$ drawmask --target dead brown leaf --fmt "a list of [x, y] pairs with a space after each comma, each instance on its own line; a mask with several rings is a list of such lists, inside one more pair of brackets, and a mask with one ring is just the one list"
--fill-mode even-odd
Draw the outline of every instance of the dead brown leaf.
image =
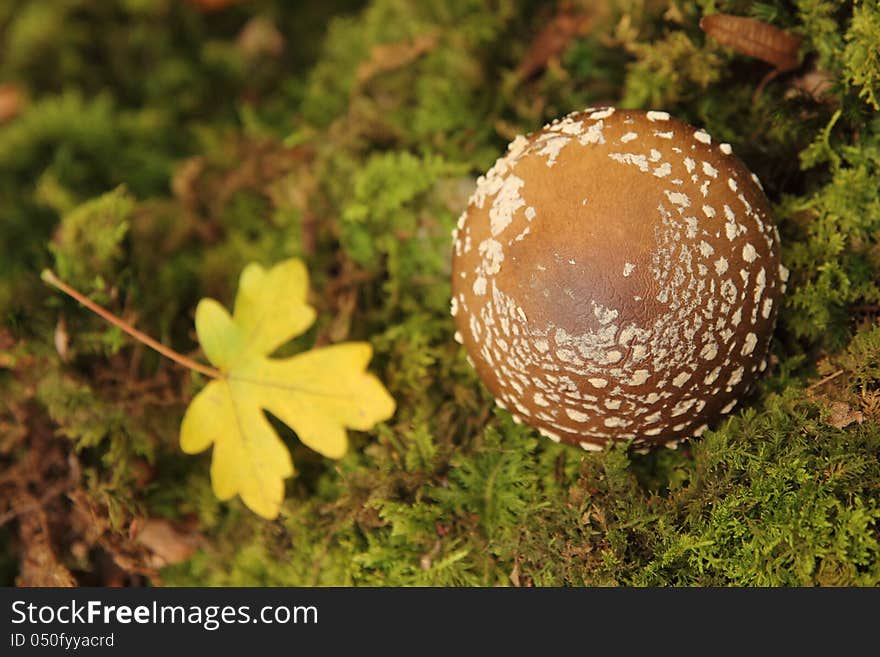
[[837, 428], [841, 429], [854, 423], [862, 424], [864, 421], [864, 415], [861, 411], [853, 409], [847, 402], [835, 401], [829, 405], [830, 414], [828, 420], [828, 424]]
[[378, 45], [371, 50], [370, 58], [359, 65], [356, 75], [358, 85], [362, 85], [378, 74], [398, 69], [407, 65], [436, 47], [438, 40], [436, 33], [430, 32], [419, 36], [410, 41]]
[[198, 547], [200, 536], [194, 532], [181, 528], [165, 518], [149, 518], [141, 523], [135, 539], [138, 543], [146, 547], [152, 554], [151, 560], [153, 567], [158, 568], [182, 562], [191, 557]]
[[24, 93], [18, 86], [11, 84], [0, 85], [0, 125], [9, 122], [18, 116], [23, 110], [26, 104], [26, 99]]
[[700, 20], [700, 28], [711, 38], [741, 54], [759, 59], [772, 65], [780, 72], [790, 71], [798, 67], [800, 63], [798, 53], [802, 38], [767, 23], [756, 19], [719, 13], [705, 16]]
[[587, 33], [593, 22], [593, 15], [573, 8], [564, 3], [559, 11], [536, 36], [531, 46], [518, 67], [518, 74], [521, 80], [528, 80], [546, 69], [549, 63], [563, 54], [574, 39]]
[[273, 22], [264, 16], [256, 16], [249, 20], [242, 29], [237, 38], [236, 44], [243, 54], [250, 59], [255, 59], [262, 56], [276, 57], [280, 56], [284, 49], [285, 43], [284, 37]]
[[22, 500], [22, 504], [28, 505], [31, 511], [20, 514], [18, 524], [22, 553], [20, 561], [20, 571], [16, 581], [16, 586], [27, 587], [72, 587], [77, 584], [71, 573], [58, 559], [53, 548], [46, 514], [36, 497], [29, 500]]

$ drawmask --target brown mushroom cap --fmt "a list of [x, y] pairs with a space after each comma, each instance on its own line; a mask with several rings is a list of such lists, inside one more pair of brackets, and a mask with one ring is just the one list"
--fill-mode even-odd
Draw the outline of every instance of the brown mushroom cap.
[[457, 335], [498, 404], [552, 439], [597, 449], [610, 440], [633, 439], [636, 446], [669, 445], [702, 432], [743, 397], [758, 371], [766, 369], [766, 355], [787, 273], [779, 260], [779, 237], [759, 181], [732, 153], [729, 144], [715, 143], [707, 133], [659, 112], [598, 108], [572, 114], [527, 137], [518, 137], [485, 176], [481, 177], [454, 233], [452, 308]]

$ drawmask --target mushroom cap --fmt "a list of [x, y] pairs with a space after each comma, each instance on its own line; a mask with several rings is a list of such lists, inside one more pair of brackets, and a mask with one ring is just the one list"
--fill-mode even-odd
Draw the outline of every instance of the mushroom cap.
[[569, 115], [526, 137], [518, 136], [478, 184], [453, 234], [452, 310], [459, 340], [497, 403], [551, 439], [599, 450], [607, 441], [632, 439], [635, 446], [676, 445], [681, 439], [698, 435], [737, 404], [766, 363], [766, 354], [788, 272], [779, 262], [779, 237], [760, 183], [724, 143], [715, 143], [707, 133], [661, 113], [598, 107]]

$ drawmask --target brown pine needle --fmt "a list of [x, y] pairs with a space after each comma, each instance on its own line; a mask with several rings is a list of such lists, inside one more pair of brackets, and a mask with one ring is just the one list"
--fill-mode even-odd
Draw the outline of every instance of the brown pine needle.
[[812, 384], [806, 388], [807, 391], [811, 391], [838, 377], [845, 372], [841, 369], [836, 371], [831, 374], [826, 376], [818, 381]]
[[41, 274], [42, 280], [73, 298], [90, 310], [127, 333], [139, 341], [166, 357], [188, 368], [199, 372], [213, 378], [222, 378], [223, 374], [216, 369], [193, 360], [158, 342], [85, 296], [56, 277], [52, 271], [45, 269]]

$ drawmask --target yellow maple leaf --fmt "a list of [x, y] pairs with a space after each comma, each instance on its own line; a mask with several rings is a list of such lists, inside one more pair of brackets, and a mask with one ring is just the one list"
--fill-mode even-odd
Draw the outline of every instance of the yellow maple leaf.
[[373, 353], [369, 343], [351, 342], [312, 350], [282, 360], [268, 357], [280, 346], [306, 330], [315, 320], [315, 310], [306, 303], [308, 276], [304, 264], [292, 258], [267, 270], [253, 263], [243, 270], [232, 316], [214, 299], [202, 299], [196, 310], [196, 331], [204, 352], [221, 374], [195, 396], [182, 421], [180, 443], [184, 453], [199, 453], [214, 444], [211, 469], [212, 486], [217, 497], [224, 500], [240, 495], [245, 504], [260, 516], [271, 519], [277, 516], [284, 494], [284, 479], [295, 474], [289, 451], [271, 427], [263, 411], [268, 411], [292, 428], [304, 444], [327, 457], [340, 458], [347, 450], [346, 428], [365, 430], [393, 415], [396, 404], [379, 380], [365, 371]]

